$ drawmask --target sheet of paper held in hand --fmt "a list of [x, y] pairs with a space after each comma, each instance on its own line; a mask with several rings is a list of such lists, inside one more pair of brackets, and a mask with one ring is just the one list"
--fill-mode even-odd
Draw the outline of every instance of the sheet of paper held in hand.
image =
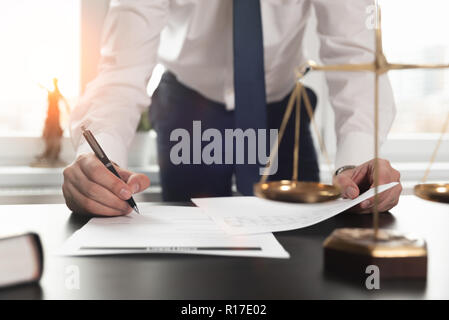
[[84, 226], [73, 234], [56, 254], [65, 255], [94, 255], [117, 254], [146, 253], [171, 253], [261, 257], [282, 258], [290, 258], [288, 254], [271, 233], [257, 235], [243, 236], [230, 235], [225, 232], [210, 218], [198, 208], [192, 207], [166, 206], [156, 206], [146, 203], [139, 203], [141, 215], [133, 213], [127, 216], [108, 218], [93, 218]]
[[[268, 200], [255, 197], [238, 197], [204, 198], [191, 199], [192, 201], [223, 228], [228, 234], [241, 235], [256, 234], [260, 233], [284, 231], [302, 228], [313, 225], [330, 218], [374, 196], [374, 189], [371, 189], [366, 192], [355, 199], [340, 199], [328, 202], [315, 204], [307, 204], [287, 203]], [[394, 187], [398, 183], [392, 183], [379, 186], [379, 193]]]

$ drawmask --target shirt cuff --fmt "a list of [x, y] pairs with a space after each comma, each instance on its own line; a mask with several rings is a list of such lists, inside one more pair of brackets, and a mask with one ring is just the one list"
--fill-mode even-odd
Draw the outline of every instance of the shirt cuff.
[[371, 135], [364, 132], [351, 132], [339, 140], [337, 147], [336, 157], [335, 164], [335, 168], [339, 168], [346, 165], [359, 165], [374, 158], [374, 137]]
[[[99, 133], [94, 135], [99, 144], [109, 159], [117, 164], [122, 168], [127, 168], [127, 149], [123, 143], [120, 143], [120, 139], [106, 133]], [[83, 141], [77, 149], [76, 157], [88, 153], [93, 153], [92, 149], [86, 141]]]

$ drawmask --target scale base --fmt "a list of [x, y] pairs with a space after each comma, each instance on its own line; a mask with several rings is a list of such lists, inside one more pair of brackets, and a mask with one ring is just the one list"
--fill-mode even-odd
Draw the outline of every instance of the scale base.
[[374, 238], [374, 229], [350, 228], [337, 229], [324, 241], [324, 263], [326, 271], [353, 278], [366, 278], [369, 274], [366, 273], [366, 268], [370, 265], [376, 265], [379, 269], [379, 275], [381, 279], [396, 278], [426, 278], [427, 274], [427, 248], [425, 240], [409, 237], [392, 230], [382, 229], [379, 230], [377, 239]]

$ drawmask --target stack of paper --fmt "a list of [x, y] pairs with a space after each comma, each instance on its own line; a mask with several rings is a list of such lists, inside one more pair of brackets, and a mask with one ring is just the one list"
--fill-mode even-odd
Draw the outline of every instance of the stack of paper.
[[[127, 216], [108, 218], [93, 218], [83, 227], [72, 235], [66, 242], [58, 254], [67, 255], [88, 255], [146, 253], [172, 253], [281, 258], [288, 258], [289, 254], [282, 247], [271, 232], [290, 230], [306, 227], [318, 223], [352, 207], [375, 195], [372, 189], [353, 200], [342, 199], [318, 204], [298, 204], [277, 202], [253, 197], [230, 197], [191, 199], [200, 208], [173, 206], [154, 206], [148, 203], [139, 204], [141, 215], [133, 213]], [[398, 184], [392, 183], [378, 187], [380, 193]]]
[[168, 206], [153, 206], [147, 203], [140, 203], [139, 207], [142, 214], [131, 213], [127, 216], [108, 218], [93, 218], [88, 223], [69, 238], [58, 253], [64, 255], [94, 255], [117, 254], [146, 253], [170, 253], [199, 254], [280, 258], [289, 258], [288, 254], [271, 233], [243, 236], [233, 236], [225, 233], [217, 224], [198, 208], [192, 207]]

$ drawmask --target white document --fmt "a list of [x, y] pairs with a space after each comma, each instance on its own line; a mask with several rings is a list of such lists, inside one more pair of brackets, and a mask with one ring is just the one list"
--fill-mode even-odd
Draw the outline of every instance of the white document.
[[142, 214], [131, 213], [130, 215], [111, 218], [93, 218], [84, 226], [69, 238], [57, 253], [61, 255], [99, 255], [143, 253], [172, 253], [235, 256], [265, 257], [276, 258], [289, 258], [289, 255], [271, 233], [256, 235], [242, 236], [230, 235], [225, 232], [210, 218], [198, 208], [192, 207], [168, 206], [156, 206], [145, 203], [139, 203], [139, 208]]
[[[374, 196], [374, 189], [370, 189], [355, 199], [339, 199], [327, 202], [315, 204], [309, 204], [287, 203], [262, 199], [255, 197], [231, 197], [201, 198], [191, 200], [208, 215], [229, 234], [237, 235], [252, 234], [283, 231], [297, 229], [307, 227], [313, 225], [330, 218]], [[379, 193], [389, 189], [398, 184], [397, 182], [379, 186]]]

